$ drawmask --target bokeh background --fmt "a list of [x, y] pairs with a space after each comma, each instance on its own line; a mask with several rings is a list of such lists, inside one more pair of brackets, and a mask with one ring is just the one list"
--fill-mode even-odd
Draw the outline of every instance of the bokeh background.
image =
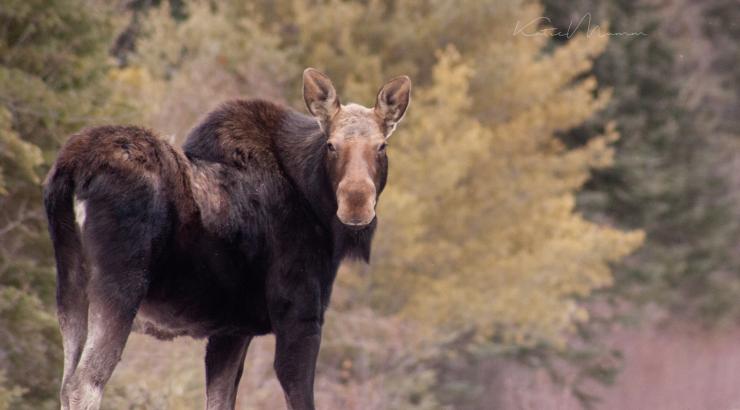
[[[740, 6], [736, 0], [516, 0], [212, 1], [180, 0], [1, 0], [0, 5], [0, 409], [54, 409], [61, 372], [61, 342], [54, 311], [55, 276], [40, 196], [43, 178], [66, 136], [85, 126], [108, 123], [148, 125], [170, 142], [180, 143], [189, 128], [218, 103], [233, 97], [268, 98], [302, 110], [301, 71], [310, 65], [330, 74], [343, 100], [371, 105], [382, 82], [405, 73], [415, 82], [410, 112], [390, 141], [391, 178], [379, 206], [380, 225], [370, 266], [349, 264], [340, 271], [327, 321], [316, 383], [318, 406], [327, 409], [728, 409], [740, 407], [740, 197]], [[203, 406], [203, 342], [184, 339], [166, 343], [134, 334], [105, 393], [104, 409], [195, 409]], [[273, 338], [267, 335], [251, 344], [237, 409], [276, 409], [285, 405], [272, 369]]]

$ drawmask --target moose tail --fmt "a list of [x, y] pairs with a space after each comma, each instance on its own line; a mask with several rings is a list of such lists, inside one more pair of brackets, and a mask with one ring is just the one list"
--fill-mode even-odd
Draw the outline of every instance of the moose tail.
[[57, 304], [63, 304], [62, 295], [63, 289], [71, 284], [83, 287], [86, 281], [80, 231], [75, 218], [74, 199], [75, 188], [74, 171], [70, 169], [61, 167], [57, 163], [50, 172], [45, 181], [43, 195], [49, 230], [55, 254], [57, 271]]

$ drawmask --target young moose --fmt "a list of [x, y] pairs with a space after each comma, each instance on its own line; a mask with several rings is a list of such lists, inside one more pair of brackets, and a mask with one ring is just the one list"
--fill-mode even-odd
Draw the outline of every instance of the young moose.
[[184, 335], [208, 339], [206, 354], [207, 409], [233, 409], [244, 360], [251, 337], [272, 332], [276, 337], [275, 369], [290, 409], [314, 409], [313, 382], [323, 320], [337, 269], [344, 257], [369, 259], [371, 241], [377, 221], [374, 209], [387, 177], [386, 141], [402, 118], [410, 101], [410, 80], [403, 75], [382, 86], [373, 109], [354, 104], [341, 105], [330, 79], [311, 67], [303, 75], [303, 95], [312, 118], [265, 100], [238, 100], [223, 104], [191, 132], [182, 150], [174, 148], [144, 128], [113, 126], [90, 128], [72, 136], [64, 146], [45, 183], [44, 198], [58, 269], [57, 301], [65, 358], [61, 397], [61, 409], [99, 409], [104, 387], [119, 360], [131, 329], [165, 340]]

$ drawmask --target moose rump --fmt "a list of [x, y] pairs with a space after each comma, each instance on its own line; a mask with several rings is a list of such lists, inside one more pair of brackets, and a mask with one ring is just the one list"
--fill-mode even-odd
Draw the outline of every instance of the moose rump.
[[118, 361], [140, 303], [147, 291], [156, 263], [164, 253], [163, 246], [172, 235], [174, 227], [171, 193], [161, 188], [173, 183], [165, 176], [179, 172], [177, 154], [147, 130], [131, 127], [99, 127], [72, 136], [50, 172], [45, 185], [44, 198], [57, 265], [57, 298], [59, 322], [63, 337], [65, 360], [61, 397], [63, 408], [95, 408], [102, 394], [102, 387]]

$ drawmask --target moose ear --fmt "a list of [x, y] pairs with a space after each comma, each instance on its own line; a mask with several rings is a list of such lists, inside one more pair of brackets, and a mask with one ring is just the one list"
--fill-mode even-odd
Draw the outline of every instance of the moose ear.
[[384, 125], [385, 135], [387, 139], [395, 129], [397, 124], [402, 120], [410, 101], [411, 82], [408, 76], [401, 76], [393, 79], [384, 85], [379, 91], [374, 109], [376, 114], [382, 121]]
[[303, 74], [303, 92], [304, 100], [309, 111], [316, 118], [323, 129], [327, 129], [331, 118], [340, 110], [340, 103], [335, 89], [330, 79], [324, 74], [313, 68], [306, 68]]

